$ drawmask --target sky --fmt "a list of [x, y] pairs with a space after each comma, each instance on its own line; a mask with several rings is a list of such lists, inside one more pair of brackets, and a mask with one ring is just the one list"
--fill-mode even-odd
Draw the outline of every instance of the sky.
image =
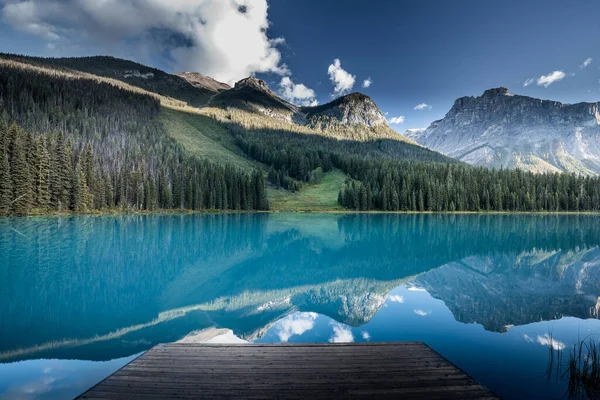
[[600, 101], [600, 2], [595, 0], [486, 0], [378, 0], [364, 1], [340, 0], [0, 0], [0, 52], [16, 53], [49, 57], [107, 55], [130, 59], [171, 72], [196, 71], [229, 83], [253, 75], [266, 80], [271, 88], [288, 100], [300, 105], [323, 104], [342, 95], [357, 91], [368, 94], [386, 115], [392, 127], [400, 132], [410, 128], [425, 128], [433, 121], [444, 117], [457, 97], [481, 95], [485, 89], [504, 86], [513, 93], [570, 103]]

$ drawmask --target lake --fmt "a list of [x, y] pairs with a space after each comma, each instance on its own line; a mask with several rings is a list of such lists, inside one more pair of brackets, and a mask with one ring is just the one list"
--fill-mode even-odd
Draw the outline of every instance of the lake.
[[327, 214], [219, 214], [0, 218], [0, 399], [58, 399], [74, 397], [157, 343], [176, 342], [318, 342], [423, 341], [505, 399], [563, 398], [568, 386], [563, 380], [546, 377], [550, 346], [566, 355], [573, 344], [587, 336], [600, 334], [600, 216], [586, 215], [477, 215]]

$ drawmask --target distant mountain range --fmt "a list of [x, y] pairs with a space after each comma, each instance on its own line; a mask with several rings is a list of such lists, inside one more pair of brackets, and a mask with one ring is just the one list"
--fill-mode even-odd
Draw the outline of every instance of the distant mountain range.
[[505, 88], [488, 89], [480, 97], [462, 97], [456, 100], [453, 106], [443, 119], [433, 122], [427, 129], [406, 131], [406, 136], [429, 148], [470, 164], [498, 168], [516, 168], [536, 172], [556, 172], [563, 171], [581, 174], [594, 175], [600, 174], [600, 115], [597, 103], [563, 104], [559, 102], [534, 98], [512, 94]]
[[600, 307], [600, 249], [596, 247], [590, 249], [570, 252], [534, 250], [512, 255], [502, 254], [487, 257], [475, 256], [448, 264], [419, 276], [414, 282], [424, 288], [434, 297], [443, 301], [452, 312], [458, 322], [482, 324], [487, 331], [504, 332], [512, 326], [523, 325], [535, 322], [552, 320], [567, 316], [586, 319], [599, 317]]

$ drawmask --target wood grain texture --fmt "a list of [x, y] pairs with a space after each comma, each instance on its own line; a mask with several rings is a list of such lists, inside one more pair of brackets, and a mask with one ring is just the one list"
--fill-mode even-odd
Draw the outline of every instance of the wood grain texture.
[[79, 399], [272, 399], [400, 398], [405, 399], [498, 399], [490, 391], [423, 343], [404, 343], [328, 344], [282, 344], [256, 345], [168, 344], [157, 345], [81, 395]]

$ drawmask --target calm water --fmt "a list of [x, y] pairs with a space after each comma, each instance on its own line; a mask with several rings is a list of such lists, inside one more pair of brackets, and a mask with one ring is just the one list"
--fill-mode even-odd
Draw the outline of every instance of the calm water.
[[297, 214], [191, 215], [0, 219], [0, 398], [67, 398], [75, 396], [153, 345], [164, 342], [313, 342], [424, 341], [498, 394], [508, 398], [563, 398], [567, 386], [561, 381], [545, 377], [551, 333], [555, 349], [566, 352], [574, 342], [590, 334], [600, 334], [600, 216], [537, 216]]

